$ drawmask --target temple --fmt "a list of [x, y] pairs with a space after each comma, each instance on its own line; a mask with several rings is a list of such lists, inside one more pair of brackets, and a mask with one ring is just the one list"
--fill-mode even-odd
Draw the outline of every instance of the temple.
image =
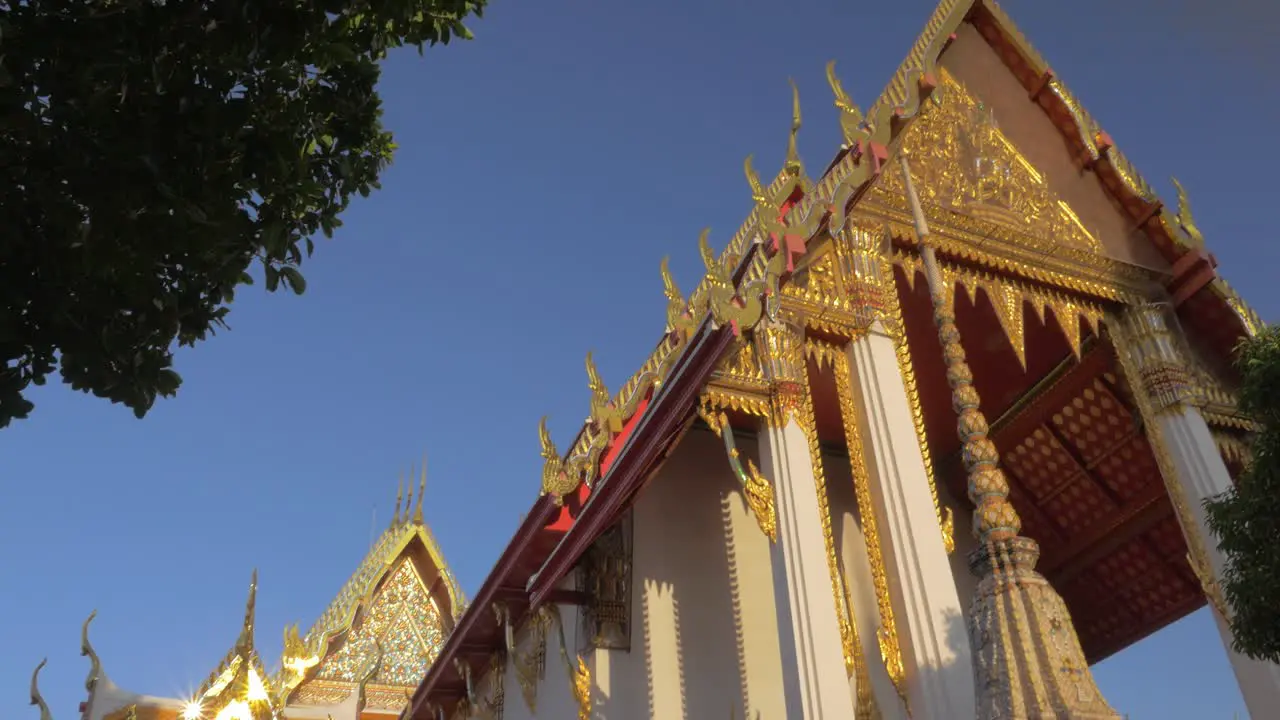
[[[1208, 603], [1250, 712], [1261, 719], [1280, 706], [1280, 669], [1234, 653], [1219, 579], [1225, 559], [1207, 529], [1200, 501], [1229, 487], [1247, 463], [1252, 422], [1236, 411], [1233, 348], [1262, 323], [1218, 273], [1180, 185], [1173, 205], [1162, 200], [992, 0], [943, 0], [882, 96], [864, 112], [827, 69], [845, 142], [815, 180], [797, 154], [798, 94], [784, 167], [767, 186], [747, 159], [750, 216], [718, 254], [705, 231], [698, 242], [707, 272], [687, 297], [662, 262], [667, 329], [639, 370], [612, 395], [587, 355], [588, 419], [563, 453], [542, 425], [542, 492], [469, 605], [464, 607], [424, 528], [415, 521], [396, 524], [317, 628], [289, 646], [281, 674], [265, 679], [252, 649], [252, 611], [229, 658], [196, 698], [208, 719], [358, 717], [387, 708], [407, 720], [563, 718], [957, 719], [1121, 717], [1093, 683], [1090, 666]], [[183, 707], [122, 693], [106, 680], [95, 659], [85, 719], [171, 717]], [[379, 602], [428, 631], [410, 653], [395, 643]]]
[[[262, 720], [266, 718], [361, 720], [396, 717], [401, 713], [467, 605], [422, 515], [426, 476], [423, 469], [415, 505], [412, 486], [405, 503], [403, 480], [391, 525], [381, 534], [364, 560], [314, 625], [303, 636], [295, 625], [284, 629], [284, 650], [275, 673], [267, 672], [255, 646], [256, 570], [249, 585], [243, 623], [236, 634], [227, 631], [234, 644], [193, 696], [182, 698], [153, 697], [124, 690], [111, 681], [90, 641], [91, 614], [82, 628], [81, 654], [89, 658], [90, 667], [85, 686], [89, 696], [81, 705], [81, 720]], [[44, 719], [50, 716], [33, 678], [33, 704], [41, 705]]]

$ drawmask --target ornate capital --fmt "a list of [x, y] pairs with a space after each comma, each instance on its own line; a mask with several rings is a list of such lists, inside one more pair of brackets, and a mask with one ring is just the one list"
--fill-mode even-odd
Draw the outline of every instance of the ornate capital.
[[844, 290], [859, 327], [866, 328], [887, 318], [892, 309], [893, 297], [892, 269], [888, 257], [889, 238], [887, 229], [874, 229], [851, 223], [840, 231], [839, 238], [840, 248], [839, 257], [845, 284]]
[[1130, 382], [1141, 383], [1157, 412], [1187, 404], [1198, 404], [1199, 398], [1189, 369], [1190, 363], [1185, 342], [1172, 307], [1167, 303], [1152, 302], [1127, 307], [1121, 314], [1117, 323], [1117, 351], [1126, 354], [1137, 371], [1137, 377], [1129, 378]]
[[785, 424], [787, 420], [799, 411], [806, 391], [806, 364], [803, 345], [803, 330], [782, 322], [770, 322], [757, 329], [756, 338], [760, 363], [770, 387], [773, 421], [779, 425]]

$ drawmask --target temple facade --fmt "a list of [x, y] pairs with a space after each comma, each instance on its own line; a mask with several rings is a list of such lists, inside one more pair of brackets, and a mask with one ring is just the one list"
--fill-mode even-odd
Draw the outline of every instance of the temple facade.
[[[275, 718], [353, 720], [372, 717], [395, 717], [402, 712], [467, 604], [422, 516], [425, 470], [420, 478], [416, 504], [412, 487], [405, 501], [403, 482], [391, 524], [376, 541], [362, 563], [313, 626], [303, 635], [296, 626], [284, 628], [284, 650], [274, 673], [268, 671], [255, 646], [256, 570], [250, 583], [243, 624], [230, 650], [191, 698], [157, 697], [125, 690], [112, 682], [90, 639], [91, 614], [82, 628], [81, 654], [90, 662], [85, 685], [89, 697], [80, 705], [80, 720], [257, 720]], [[41, 706], [43, 720], [51, 717], [32, 677], [32, 703]]]
[[[785, 166], [767, 186], [746, 162], [752, 213], [719, 253], [705, 231], [698, 244], [707, 272], [688, 297], [661, 263], [668, 329], [636, 373], [612, 394], [587, 356], [590, 417], [564, 453], [541, 426], [542, 492], [469, 605], [462, 600], [418, 515], [397, 521], [315, 630], [289, 636], [281, 674], [263, 675], [252, 645], [252, 599], [240, 640], [182, 717], [183, 704], [127, 694], [110, 684], [94, 656], [85, 718], [401, 718], [407, 720], [566, 718], [953, 719], [1123, 717], [1096, 688], [1089, 667], [1208, 603], [1252, 716], [1269, 718], [1280, 705], [1280, 668], [1233, 653], [1219, 579], [1225, 562], [1205, 524], [1200, 501], [1229, 487], [1247, 462], [1251, 421], [1236, 411], [1232, 348], [1262, 327], [1258, 318], [1218, 274], [1180, 185], [1175, 203], [1164, 203], [992, 0], [943, 0], [882, 96], [864, 112], [827, 69], [845, 142], [817, 180], [810, 177], [796, 150], [798, 96]], [[420, 629], [406, 647], [401, 630]]]
[[590, 418], [563, 453], [542, 430], [543, 492], [415, 693], [406, 719], [490, 718], [1121, 718], [1093, 682], [1090, 666], [1206, 604], [1212, 607], [1247, 705], [1256, 719], [1280, 708], [1280, 671], [1232, 652], [1221, 589], [1222, 556], [1205, 525], [1200, 500], [1228, 488], [1247, 460], [1251, 422], [1236, 411], [1232, 348], [1261, 322], [1219, 275], [1180, 185], [1175, 202], [1164, 203], [993, 1], [943, 0], [882, 96], [864, 112], [827, 68], [845, 141], [821, 176], [811, 179], [795, 149], [798, 99], [785, 166], [767, 187], [745, 166], [754, 211], [718, 254], [704, 232], [700, 245], [707, 273], [688, 297], [662, 265], [668, 331], [635, 375], [611, 395], [587, 358]]

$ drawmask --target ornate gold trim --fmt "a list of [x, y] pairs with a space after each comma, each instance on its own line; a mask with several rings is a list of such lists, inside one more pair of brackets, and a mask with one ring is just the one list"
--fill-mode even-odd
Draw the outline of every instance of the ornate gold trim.
[[761, 474], [752, 460], [748, 457], [745, 468], [741, 461], [727, 415], [722, 411], [716, 411], [704, 400], [697, 409], [698, 415], [723, 442], [732, 471], [742, 487], [743, 497], [756, 520], [761, 530], [771, 542], [777, 542], [777, 520], [773, 485]]
[[794, 419], [803, 432], [807, 442], [814, 479], [824, 542], [836, 611], [840, 629], [842, 648], [847, 675], [851, 676], [855, 674], [861, 651], [856, 634], [855, 620], [849, 600], [850, 595], [845, 584], [846, 580], [836, 552], [824, 465], [814, 414], [811, 395], [812, 390], [806, 374], [803, 380], [803, 387]]
[[1143, 428], [1153, 452], [1163, 481], [1181, 527], [1188, 549], [1187, 560], [1200, 583], [1207, 600], [1224, 619], [1231, 617], [1222, 589], [1215, 578], [1206, 543], [1198, 528], [1189, 500], [1178, 476], [1177, 466], [1170, 453], [1165, 435], [1158, 419], [1158, 411], [1143, 380], [1139, 359], [1132, 354], [1138, 340], [1132, 336], [1125, 322], [1109, 314], [1105, 321], [1115, 340], [1116, 355], [1143, 421]]
[[502, 603], [498, 603], [493, 606], [497, 621], [503, 630], [505, 657], [511, 663], [524, 700], [530, 713], [536, 714], [538, 685], [545, 673], [546, 633], [548, 628], [549, 618], [545, 613], [538, 612], [529, 617], [518, 631], [512, 625], [508, 608]]
[[559, 606], [544, 606], [537, 611], [546, 617], [548, 624], [554, 624], [558, 632], [561, 658], [571, 683], [571, 691], [578, 707], [578, 720], [591, 720], [592, 704], [591, 690], [592, 682], [590, 669], [582, 655], [575, 653], [571, 659], [565, 633], [565, 627]]
[[806, 343], [806, 353], [820, 368], [827, 367], [834, 373], [843, 430], [848, 451], [853, 481], [881, 624], [876, 632], [881, 658], [898, 695], [906, 703], [905, 668], [892, 603], [878, 522], [871, 495], [870, 480], [857, 420], [858, 416], [851, 384], [851, 368], [845, 352], [839, 347], [810, 338]]
[[441, 574], [449, 598], [451, 619], [455, 622], [465, 609], [466, 599], [447, 565], [432, 532], [423, 522], [400, 522], [398, 512], [397, 519], [383, 534], [339, 593], [301, 639], [296, 626], [286, 627], [281, 671], [269, 679], [264, 677], [277, 697], [282, 699], [302, 685], [328, 654], [333, 640], [350, 630], [360, 608], [371, 601], [381, 579], [396, 566], [396, 562], [415, 539], [420, 540], [432, 563]]
[[[999, 275], [981, 271], [954, 263], [939, 260], [940, 279], [950, 308], [954, 309], [955, 293], [961, 286], [965, 289], [971, 302], [976, 303], [979, 289], [987, 296], [995, 312], [999, 325], [1025, 370], [1026, 360], [1024, 303], [1029, 304], [1043, 324], [1046, 320], [1045, 311], [1051, 311], [1075, 358], [1081, 357], [1083, 342], [1080, 320], [1084, 320], [1096, 334], [1105, 309], [1100, 303]], [[920, 255], [901, 251], [895, 254], [895, 263], [902, 267], [908, 285], [913, 287], [918, 273], [925, 273]]]

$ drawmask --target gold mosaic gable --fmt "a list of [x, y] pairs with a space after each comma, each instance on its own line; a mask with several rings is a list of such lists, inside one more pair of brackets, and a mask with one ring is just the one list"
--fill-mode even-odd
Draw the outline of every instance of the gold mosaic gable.
[[[314, 678], [323, 681], [353, 683], [357, 683], [374, 661], [381, 648], [382, 660], [378, 671], [369, 683], [383, 686], [416, 687], [439, 652], [444, 639], [444, 625], [439, 608], [411, 561], [405, 558], [392, 570], [383, 586], [377, 591], [362, 621], [337, 651], [323, 660]], [[305, 682], [298, 697], [305, 702], [307, 688]]]
[[[1000, 227], [1034, 245], [1060, 245], [1079, 250], [1100, 252], [1100, 244], [1070, 207], [1055, 194], [1045, 176], [1000, 131], [992, 110], [943, 69], [939, 88], [922, 105], [921, 116], [912, 123], [902, 142], [911, 159], [920, 198], [935, 220], [948, 225], [948, 214], [954, 213]], [[901, 170], [890, 165], [879, 184], [889, 198], [904, 198]]]

